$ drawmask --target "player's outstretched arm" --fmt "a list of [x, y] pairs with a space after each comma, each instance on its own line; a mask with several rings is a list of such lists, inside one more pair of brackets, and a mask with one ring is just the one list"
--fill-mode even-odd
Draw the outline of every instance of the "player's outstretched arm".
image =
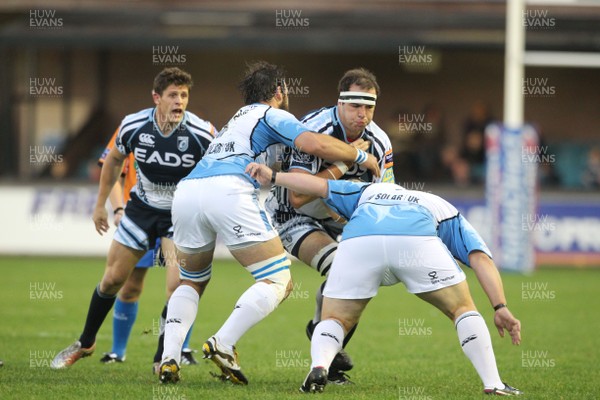
[[309, 174], [286, 173], [280, 172], [275, 172], [270, 168], [263, 164], [251, 163], [246, 168], [246, 173], [256, 180], [262, 185], [274, 184], [285, 187], [298, 192], [313, 196], [322, 197], [326, 197], [328, 193], [328, 185], [327, 181]]
[[357, 162], [373, 173], [376, 177], [380, 177], [380, 170], [378, 161], [374, 156], [328, 135], [317, 134], [309, 131], [305, 131], [296, 138], [294, 143], [297, 149], [303, 152], [311, 154], [331, 162], [341, 161], [346, 162]]
[[477, 277], [492, 306], [498, 308], [495, 311], [494, 322], [501, 337], [504, 337], [504, 330], [508, 331], [511, 337], [513, 344], [518, 345], [521, 341], [521, 325], [519, 320], [514, 317], [506, 305], [506, 300], [500, 275], [493, 260], [486, 254], [481, 251], [474, 251], [469, 254], [469, 262]]
[[117, 180], [121, 173], [125, 156], [123, 155], [114, 147], [107, 156], [101, 171], [97, 201], [92, 217], [97, 231], [101, 235], [108, 230], [108, 222], [105, 204]]
[[[352, 165], [352, 163], [345, 163], [341, 161], [334, 162], [335, 163], [314, 175], [326, 179], [331, 179], [336, 180], [341, 179]], [[289, 191], [289, 198], [291, 205], [295, 208], [299, 208], [316, 199], [316, 197], [307, 195], [293, 191]], [[371, 142], [361, 138], [354, 141], [350, 145], [361, 150], [366, 151], [370, 148]], [[292, 167], [288, 172], [301, 173], [309, 173], [308, 171]]]

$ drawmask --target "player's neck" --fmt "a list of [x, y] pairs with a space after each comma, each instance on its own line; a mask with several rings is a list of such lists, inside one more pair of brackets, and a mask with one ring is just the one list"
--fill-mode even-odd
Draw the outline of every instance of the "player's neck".
[[158, 116], [158, 112], [155, 118], [155, 122], [159, 129], [161, 134], [164, 136], [166, 136], [170, 135], [179, 123], [179, 121], [175, 122], [168, 121], [167, 116]]
[[351, 131], [344, 127], [347, 141], [351, 143], [360, 138], [363, 132], [364, 131]]
[[270, 100], [266, 101], [261, 101], [260, 103], [270, 106], [277, 109], [281, 108], [281, 103], [276, 100], [275, 98], [271, 98]]

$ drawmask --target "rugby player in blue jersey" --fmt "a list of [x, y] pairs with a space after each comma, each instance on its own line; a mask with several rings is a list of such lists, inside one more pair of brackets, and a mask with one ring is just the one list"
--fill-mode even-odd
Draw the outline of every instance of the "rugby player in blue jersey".
[[93, 292], [83, 331], [78, 340], [57, 354], [50, 365], [51, 369], [65, 369], [83, 357], [91, 356], [94, 351], [97, 333], [115, 301], [116, 295], [144, 254], [155, 245], [156, 240], [160, 237], [168, 263], [176, 263], [172, 234], [171, 207], [175, 188], [178, 182], [192, 170], [204, 155], [214, 136], [214, 127], [208, 122], [187, 111], [190, 90], [193, 84], [191, 76], [178, 68], [166, 68], [155, 77], [152, 95], [155, 106], [125, 117], [121, 124], [114, 148], [107, 155], [101, 173], [98, 196], [93, 215], [94, 224], [99, 234], [107, 233], [109, 227], [106, 208], [106, 201], [117, 180], [121, 174], [123, 163], [129, 153], [133, 152], [138, 179], [110, 247], [103, 277]]
[[[377, 99], [380, 94], [380, 89], [374, 74], [362, 67], [345, 71], [338, 84], [338, 103], [334, 106], [321, 108], [306, 115], [300, 121], [314, 132], [335, 137], [374, 155], [378, 161], [382, 173], [378, 178], [361, 166], [342, 162], [329, 163], [322, 159], [299, 151], [278, 147], [274, 155], [269, 156], [275, 163], [279, 162], [281, 171], [311, 174], [326, 179], [356, 179], [367, 182], [394, 182], [392, 145], [388, 136], [373, 120]], [[291, 191], [284, 187], [274, 185], [265, 203], [265, 208], [269, 214], [286, 250], [291, 254], [316, 270], [323, 276], [327, 276], [337, 248], [337, 238], [342, 231], [345, 220], [334, 213], [318, 198]], [[342, 349], [334, 360], [328, 372], [329, 381], [338, 384], [350, 383], [345, 373], [353, 367], [352, 360]], [[324, 282], [317, 290], [315, 314], [307, 324], [306, 331], [310, 339], [315, 326], [320, 320]], [[355, 329], [354, 327], [345, 337], [344, 346], [348, 343]]]
[[323, 198], [327, 205], [349, 221], [344, 228], [341, 241], [325, 287], [321, 322], [315, 328], [311, 342], [311, 369], [300, 389], [303, 392], [322, 392], [327, 382], [328, 369], [336, 354], [341, 350], [344, 337], [357, 323], [365, 307], [383, 282], [403, 282], [408, 291], [435, 306], [453, 321], [462, 348], [482, 380], [485, 394], [498, 395], [519, 395], [523, 392], [504, 384], [498, 373], [490, 335], [483, 318], [478, 312], [473, 301], [463, 272], [458, 265], [455, 258], [473, 269], [495, 312], [494, 322], [502, 338], [505, 330], [510, 334], [513, 345], [521, 344], [520, 323], [508, 309], [501, 279], [487, 246], [465, 218], [448, 202], [433, 194], [407, 190], [397, 185], [386, 183], [360, 183], [349, 181], [326, 180], [308, 174], [276, 173], [266, 166], [252, 162], [246, 171], [262, 185], [270, 183], [309, 195]]
[[179, 184], [173, 202], [174, 240], [177, 250], [182, 282], [172, 295], [168, 305], [163, 358], [160, 368], [160, 382], [178, 382], [181, 345], [188, 329], [196, 317], [200, 297], [210, 280], [213, 255], [217, 233], [237, 261], [252, 275], [256, 282], [242, 294], [229, 317], [222, 326], [203, 346], [204, 355], [220, 368], [223, 378], [237, 384], [248, 384], [238, 362], [235, 344], [249, 329], [268, 315], [286, 298], [292, 288], [289, 261], [278, 235], [259, 200], [259, 185], [245, 173], [246, 166], [263, 155], [269, 146], [280, 143], [327, 160], [357, 163], [378, 177], [380, 169], [374, 156], [330, 136], [313, 133], [288, 112], [288, 97], [284, 74], [281, 68], [265, 62], [251, 64], [240, 86], [246, 106], [239, 109], [220, 132], [197, 167]]

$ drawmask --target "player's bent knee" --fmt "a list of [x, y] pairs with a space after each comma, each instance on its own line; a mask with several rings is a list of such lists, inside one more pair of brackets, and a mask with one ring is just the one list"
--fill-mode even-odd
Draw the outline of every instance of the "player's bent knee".
[[291, 293], [293, 289], [293, 281], [290, 275], [290, 280], [289, 280], [287, 285], [286, 288], [285, 295], [282, 301], [286, 299]]
[[130, 303], [138, 301], [139, 298], [141, 294], [141, 290], [132, 289], [130, 288], [126, 288], [126, 286], [123, 286], [119, 292], [119, 300]]
[[276, 294], [278, 303], [282, 301], [291, 293], [292, 287], [291, 273], [289, 268], [291, 263], [286, 254], [282, 252], [282, 254], [254, 264], [252, 264], [246, 267], [257, 282], [262, 280], [269, 281]]
[[331, 267], [338, 245], [339, 244], [334, 242], [324, 247], [317, 252], [311, 261], [310, 265], [314, 268], [323, 276], [327, 275]]
[[143, 280], [141, 281], [132, 280], [130, 276], [121, 288], [119, 292], [119, 299], [126, 302], [133, 302], [137, 301], [140, 296], [143, 289]]
[[270, 285], [275, 291], [277, 299], [278, 304], [287, 298], [291, 292], [293, 287], [293, 283], [291, 278], [291, 274], [289, 268], [289, 263], [287, 268], [270, 275], [262, 280], [266, 280], [270, 281]]
[[127, 276], [123, 276], [116, 274], [105, 274], [102, 279], [100, 284], [100, 288], [102, 292], [107, 294], [114, 295], [123, 287], [126, 282]]

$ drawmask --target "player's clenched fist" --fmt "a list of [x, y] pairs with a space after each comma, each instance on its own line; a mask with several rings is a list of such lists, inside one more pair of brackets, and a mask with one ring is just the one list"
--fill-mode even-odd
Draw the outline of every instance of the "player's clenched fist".
[[247, 166], [246, 171], [252, 178], [257, 180], [262, 186], [267, 185], [271, 183], [271, 179], [273, 174], [273, 172], [270, 168], [265, 165], [256, 163], [251, 163]]
[[364, 151], [368, 151], [370, 147], [371, 143], [369, 140], [365, 140], [361, 138], [358, 139], [350, 143], [350, 145]]
[[363, 163], [361, 165], [371, 171], [375, 177], [380, 177], [381, 174], [379, 166], [379, 163], [375, 156], [369, 153], [367, 153], [367, 160]]

